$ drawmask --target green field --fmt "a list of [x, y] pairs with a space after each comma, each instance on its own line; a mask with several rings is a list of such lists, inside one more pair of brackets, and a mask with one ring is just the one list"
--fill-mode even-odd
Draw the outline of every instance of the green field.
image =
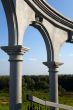
[[[29, 105], [31, 104], [27, 101], [26, 96], [28, 94], [33, 95], [37, 97], [45, 100], [49, 100], [48, 93], [47, 92], [37, 91], [29, 92], [31, 91], [25, 91], [27, 92], [23, 92], [23, 99], [22, 110], [27, 110], [28, 106]], [[8, 93], [0, 92], [0, 110], [9, 110], [9, 97]], [[73, 106], [73, 95], [72, 94], [70, 95], [59, 96], [59, 103], [65, 104]], [[36, 106], [37, 108], [37, 105]]]

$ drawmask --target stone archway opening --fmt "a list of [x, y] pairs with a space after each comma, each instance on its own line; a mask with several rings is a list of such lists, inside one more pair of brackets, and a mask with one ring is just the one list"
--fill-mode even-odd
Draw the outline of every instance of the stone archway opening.
[[31, 26], [29, 26], [26, 31], [25, 33], [23, 45], [26, 45], [24, 46], [29, 48], [29, 50], [24, 56], [24, 68], [25, 66], [23, 73], [27, 75], [43, 75], [48, 74], [47, 69], [47, 67], [46, 67], [41, 63], [48, 60], [45, 58], [47, 58], [47, 54], [45, 44], [41, 34], [40, 33], [37, 29]]

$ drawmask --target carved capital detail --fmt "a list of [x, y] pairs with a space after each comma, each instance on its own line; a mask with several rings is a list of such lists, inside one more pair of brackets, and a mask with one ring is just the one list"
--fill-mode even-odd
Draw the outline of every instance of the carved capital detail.
[[14, 46], [4, 46], [0, 48], [7, 53], [9, 55], [13, 55], [18, 54], [16, 55], [21, 54], [22, 54], [28, 51], [30, 49], [22, 47], [22, 45], [18, 45]]
[[49, 68], [57, 68], [63, 64], [64, 63], [56, 62], [43, 62], [43, 64], [47, 66]]
[[9, 61], [13, 61], [11, 62], [18, 61], [23, 61], [23, 57], [22, 56], [26, 51], [27, 53], [28, 49], [23, 47], [21, 46], [23, 45], [18, 45], [14, 46], [5, 46], [1, 47], [2, 50], [7, 53], [10, 57], [9, 56]]

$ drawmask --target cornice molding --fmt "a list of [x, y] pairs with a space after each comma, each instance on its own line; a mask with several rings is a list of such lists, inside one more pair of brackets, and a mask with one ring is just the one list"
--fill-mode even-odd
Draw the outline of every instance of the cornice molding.
[[39, 12], [40, 16], [41, 16], [46, 19], [48, 20], [54, 25], [58, 27], [60, 27], [66, 30], [68, 30], [73, 31], [73, 21], [70, 20], [65, 17], [57, 11], [50, 6], [45, 0], [30, 0], [32, 1], [28, 0], [27, 1], [25, 0], [33, 9], [36, 13]]

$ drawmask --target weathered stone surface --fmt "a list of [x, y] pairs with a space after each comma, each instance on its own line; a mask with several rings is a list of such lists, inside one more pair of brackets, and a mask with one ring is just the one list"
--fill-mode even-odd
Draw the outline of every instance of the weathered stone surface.
[[23, 41], [23, 39], [24, 33], [29, 25], [30, 23], [31, 25], [31, 22], [35, 20], [35, 13], [34, 12], [28, 5], [24, 0], [16, 0], [16, 3], [15, 0], [14, 1], [14, 2], [16, 14], [18, 26], [18, 44], [21, 45]]

